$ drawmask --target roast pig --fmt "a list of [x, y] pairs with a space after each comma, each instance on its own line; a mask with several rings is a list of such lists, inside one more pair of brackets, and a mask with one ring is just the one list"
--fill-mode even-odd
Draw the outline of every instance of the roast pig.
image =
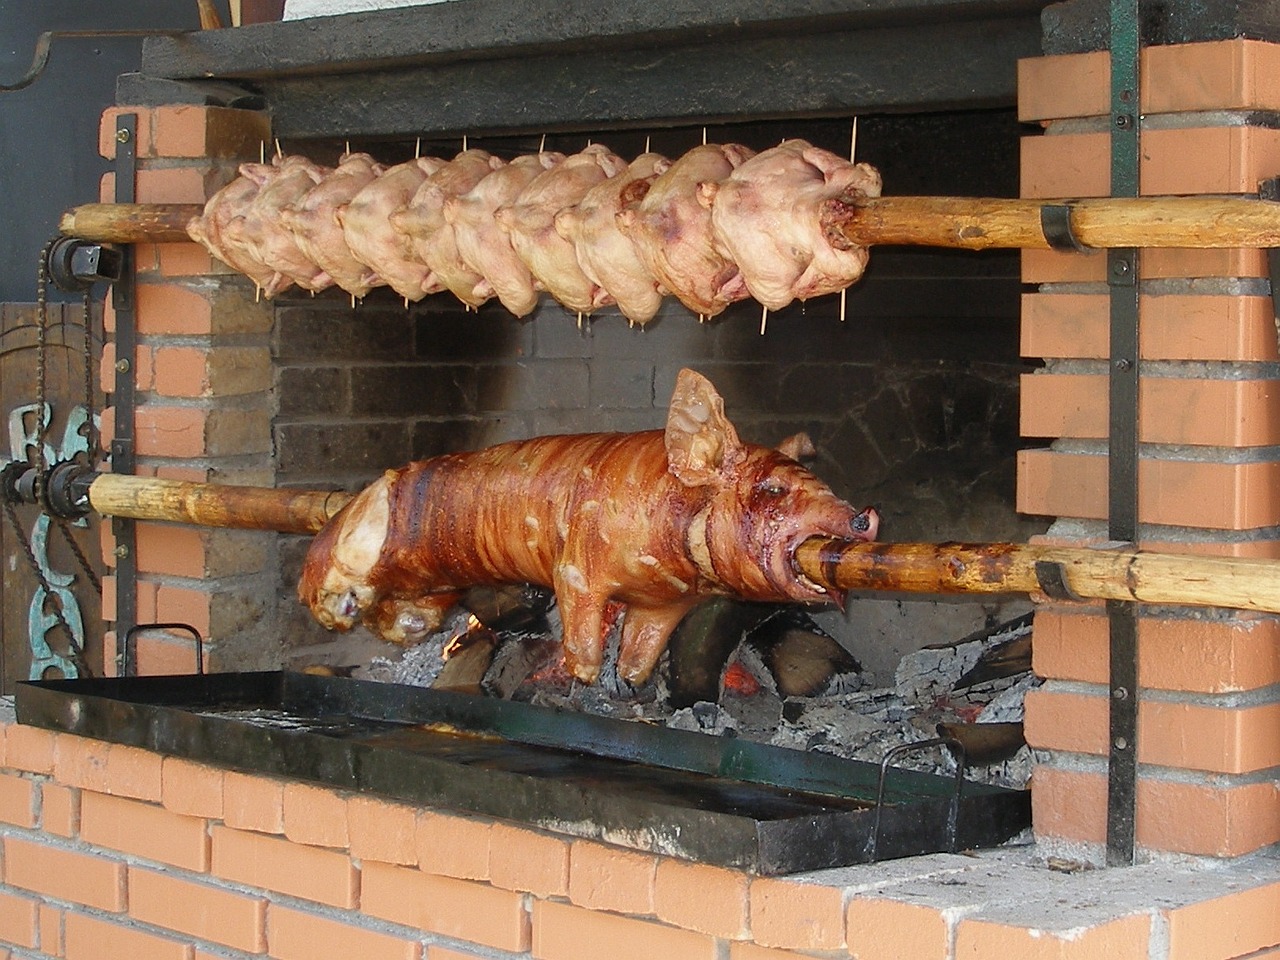
[[[347, 630], [360, 621], [387, 640], [414, 641], [435, 629], [465, 588], [475, 585], [530, 582], [553, 588], [560, 608], [566, 667], [578, 678], [592, 683], [600, 672], [607, 629], [620, 604], [625, 608], [617, 671], [633, 684], [648, 678], [675, 626], [689, 609], [708, 595], [721, 594], [756, 600], [826, 603], [841, 599], [799, 573], [794, 564], [796, 546], [813, 534], [872, 541], [879, 525], [874, 509], [855, 510], [809, 471], [781, 451], [742, 442], [724, 413], [722, 398], [706, 378], [686, 368], [678, 376], [665, 431], [551, 436], [506, 443], [476, 452], [445, 455], [386, 472], [338, 513], [312, 541], [299, 586], [299, 596], [325, 628]], [[783, 448], [797, 453], [806, 443], [792, 437]]]

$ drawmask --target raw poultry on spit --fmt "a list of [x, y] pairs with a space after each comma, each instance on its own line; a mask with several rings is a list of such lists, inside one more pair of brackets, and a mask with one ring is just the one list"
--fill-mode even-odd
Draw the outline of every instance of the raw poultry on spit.
[[348, 153], [331, 169], [299, 156], [278, 156], [270, 163], [243, 163], [240, 176], [214, 195], [187, 227], [190, 236], [231, 267], [251, 278], [268, 299], [295, 285], [315, 293], [334, 284], [358, 299], [377, 286], [390, 286], [409, 302], [448, 289], [472, 309], [495, 297], [516, 317], [531, 313], [542, 290], [579, 315], [613, 304], [634, 324], [652, 320], [664, 295], [673, 295], [701, 317], [714, 317], [733, 302], [754, 296], [767, 310], [843, 289], [859, 279], [868, 261], [865, 248], [834, 245], [824, 229], [827, 206], [846, 193], [879, 197], [882, 184], [877, 170], [796, 139], [759, 153], [739, 144], [703, 144], [673, 161], [649, 152], [629, 164], [600, 144], [568, 156], [546, 150], [506, 162], [479, 149], [465, 150], [450, 160], [422, 157], [385, 169], [366, 154]]

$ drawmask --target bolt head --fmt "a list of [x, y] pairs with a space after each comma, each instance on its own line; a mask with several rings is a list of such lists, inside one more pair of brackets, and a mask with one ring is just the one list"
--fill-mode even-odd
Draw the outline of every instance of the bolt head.
[[121, 129], [116, 131], [116, 141], [122, 144], [129, 142], [131, 138], [130, 132], [126, 129]]
[[119, 372], [123, 373], [128, 372], [131, 366], [130, 361], [122, 358], [116, 362], [115, 369]]
[[130, 552], [128, 546], [121, 544], [122, 545], [117, 545], [114, 551], [114, 555], [119, 558], [123, 558], [128, 557]]

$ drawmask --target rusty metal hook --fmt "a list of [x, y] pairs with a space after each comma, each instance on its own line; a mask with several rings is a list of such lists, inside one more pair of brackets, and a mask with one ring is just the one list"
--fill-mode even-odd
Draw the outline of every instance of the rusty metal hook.
[[48, 65], [53, 39], [115, 37], [178, 36], [188, 31], [127, 29], [118, 30], [102, 29], [100, 30], [68, 30], [43, 32], [37, 37], [31, 68], [14, 83], [0, 83], [0, 92], [15, 92], [31, 85]]

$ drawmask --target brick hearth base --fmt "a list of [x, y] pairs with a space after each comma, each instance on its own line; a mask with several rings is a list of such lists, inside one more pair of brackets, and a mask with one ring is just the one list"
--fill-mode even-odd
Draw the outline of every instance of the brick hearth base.
[[1225, 863], [1181, 860], [1106, 871], [1056, 872], [1037, 860], [1031, 847], [968, 856], [947, 854], [767, 879], [549, 834], [505, 823], [419, 808], [307, 784], [211, 767], [138, 749], [20, 726], [0, 717], [0, 839], [4, 848], [0, 917], [0, 957], [64, 957], [68, 960], [207, 960], [269, 956], [281, 960], [511, 960], [525, 956], [543, 960], [764, 960], [809, 956], [871, 960], [955, 960], [984, 957], [1067, 960], [1229, 960], [1280, 944], [1280, 860], [1256, 856]]

